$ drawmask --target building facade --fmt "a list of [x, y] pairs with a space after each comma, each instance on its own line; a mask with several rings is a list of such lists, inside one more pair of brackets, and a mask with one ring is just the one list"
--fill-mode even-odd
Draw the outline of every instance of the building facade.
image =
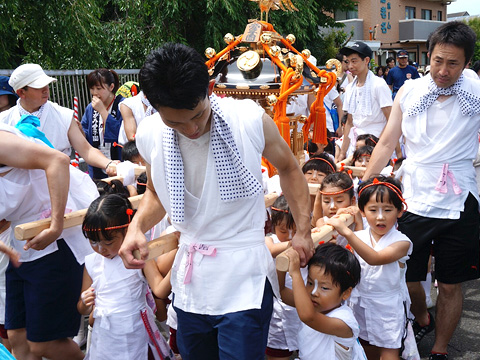
[[440, 0], [358, 0], [355, 11], [345, 12], [336, 12], [335, 17], [336, 21], [345, 24], [345, 32], [353, 31], [352, 41], [359, 40], [367, 42], [375, 53], [375, 60], [377, 64], [386, 65], [386, 58], [390, 56], [396, 58], [396, 52], [401, 49], [408, 50], [410, 60], [417, 62], [421, 67], [428, 64], [426, 43], [428, 35], [447, 20], [447, 5], [452, 1]]

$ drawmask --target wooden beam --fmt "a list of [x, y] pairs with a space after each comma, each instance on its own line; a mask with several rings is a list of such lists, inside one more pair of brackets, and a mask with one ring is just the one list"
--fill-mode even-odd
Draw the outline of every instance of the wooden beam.
[[[21, 240], [25, 240], [30, 239], [34, 237], [44, 230], [49, 228], [51, 222], [51, 218], [47, 218], [45, 219], [39, 220], [28, 223], [22, 224], [16, 226], [14, 232], [16, 239]], [[65, 215], [64, 218], [64, 229], [74, 227], [74, 226], [81, 225], [88, 209], [80, 209], [82, 210], [75, 211]], [[143, 195], [139, 195], [128, 198], [132, 204], [133, 208], [137, 208]]]
[[277, 193], [272, 193], [264, 195], [265, 207], [266, 208], [272, 206], [275, 201], [279, 196], [279, 194]]
[[[167, 234], [158, 238], [148, 242], [148, 249], [149, 253], [146, 260], [149, 260], [171, 251], [177, 249], [178, 245], [178, 239], [181, 233], [177, 232]], [[137, 259], [141, 259], [140, 252], [137, 250], [133, 250], [133, 256]]]
[[310, 195], [316, 195], [320, 187], [320, 184], [314, 184], [308, 183], [308, 186]]
[[[345, 166], [344, 166], [344, 170], [352, 170], [352, 176], [355, 177], [362, 177], [366, 170], [366, 167]], [[340, 166], [337, 165], [339, 170], [340, 170]]]
[[[325, 225], [321, 227], [319, 232], [312, 233], [312, 239], [314, 243], [315, 248], [320, 244], [318, 243], [326, 242], [330, 241], [335, 233], [335, 229], [330, 225]], [[277, 270], [286, 272], [289, 268], [289, 258], [285, 254], [285, 252], [283, 252], [276, 257], [276, 266]], [[339, 216], [348, 226], [352, 224], [354, 220], [353, 216], [349, 214], [343, 214]]]
[[[47, 218], [45, 219], [39, 220], [28, 223], [17, 225], [14, 232], [15, 236], [18, 240], [25, 240], [33, 238], [45, 229], [49, 228], [51, 222], [51, 218]], [[64, 228], [70, 228], [74, 226], [81, 225], [88, 209], [77, 210], [64, 216]], [[264, 196], [265, 203], [265, 207], [270, 207], [279, 196], [277, 193], [272, 193]], [[133, 208], [137, 208], [143, 195], [139, 195], [128, 198], [132, 204]]]
[[[144, 166], [136, 166], [134, 169], [134, 173], [136, 177], [137, 177], [144, 172], [146, 172], [146, 167]], [[109, 165], [109, 168], [112, 168], [116, 170], [117, 165], [112, 163], [112, 164]]]

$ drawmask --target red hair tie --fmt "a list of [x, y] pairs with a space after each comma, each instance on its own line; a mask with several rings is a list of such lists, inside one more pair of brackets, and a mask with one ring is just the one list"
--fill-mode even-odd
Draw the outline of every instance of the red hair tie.
[[358, 195], [360, 197], [362, 192], [368, 187], [382, 185], [387, 187], [393, 191], [398, 196], [401, 201], [405, 206], [405, 212], [408, 208], [407, 204], [402, 196], [402, 193], [400, 189], [391, 183], [379, 181], [377, 178], [374, 178], [373, 182], [364, 186], [359, 192]]
[[344, 193], [348, 191], [354, 187], [353, 183], [351, 186], [347, 188], [340, 191], [334, 192], [326, 192], [319, 190], [319, 192], [323, 195], [331, 196], [340, 194]]
[[272, 206], [271, 209], [275, 211], [283, 212], [288, 214], [290, 212], [287, 210], [276, 208]]
[[341, 166], [339, 171], [341, 172], [344, 171], [345, 167], [345, 163], [341, 163]]
[[336, 170], [330, 162], [325, 159], [318, 157], [314, 157], [310, 159], [303, 165], [305, 165], [311, 161], [315, 160], [319, 160], [323, 161], [329, 165], [333, 172], [336, 172]]
[[115, 147], [119, 147], [123, 148], [123, 145], [119, 144], [116, 142], [114, 142], [113, 145]]

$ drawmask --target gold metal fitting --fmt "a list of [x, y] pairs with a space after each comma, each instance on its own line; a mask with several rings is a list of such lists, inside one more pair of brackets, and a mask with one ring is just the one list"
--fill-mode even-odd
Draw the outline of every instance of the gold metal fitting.
[[224, 37], [224, 41], [228, 44], [232, 43], [235, 39], [235, 38], [231, 33], [227, 33]]
[[277, 96], [273, 94], [270, 95], [266, 97], [268, 105], [273, 106], [275, 106], [277, 104], [278, 100]]
[[215, 56], [216, 54], [216, 52], [214, 48], [208, 47], [205, 51], [204, 53], [206, 57], [210, 59], [211, 58]]
[[289, 53], [289, 62], [291, 67], [296, 67], [297, 63], [297, 56], [295, 54], [291, 53]]
[[302, 52], [303, 55], [308, 59], [311, 55], [311, 51], [308, 49], [304, 49]]
[[267, 45], [271, 44], [273, 39], [270, 33], [265, 32], [261, 35], [260, 39], [263, 44], [267, 44]]
[[294, 44], [296, 40], [296, 37], [292, 34], [288, 34], [290, 35], [287, 35], [286, 39], [290, 44]]
[[270, 48], [270, 55], [274, 57], [278, 57], [281, 53], [281, 48], [279, 46], [275, 45]]

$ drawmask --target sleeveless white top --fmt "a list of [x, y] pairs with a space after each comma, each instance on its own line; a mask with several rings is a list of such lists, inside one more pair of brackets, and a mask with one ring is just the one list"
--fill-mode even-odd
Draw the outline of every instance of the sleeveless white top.
[[[71, 125], [73, 117], [73, 110], [61, 106], [48, 100], [40, 118], [40, 126], [38, 129], [42, 131], [55, 148], [69, 156], [71, 155], [71, 145], [68, 136], [68, 131]], [[17, 105], [1, 113], [0, 116], [0, 122], [10, 125], [14, 127], [20, 119], [21, 115]]]
[[[208, 154], [204, 183], [201, 197], [197, 198], [185, 190], [185, 222], [171, 224], [181, 233], [179, 249], [172, 270], [172, 289], [175, 295], [175, 305], [184, 311], [212, 315], [260, 308], [266, 279], [270, 281], [275, 292], [278, 293], [278, 281], [273, 260], [264, 240], [264, 214], [265, 210], [263, 193], [254, 199], [242, 199], [230, 202], [221, 202], [213, 154], [210, 147]], [[262, 183], [261, 158], [264, 147], [263, 125], [262, 118], [264, 110], [251, 100], [236, 100], [229, 98], [218, 98], [218, 102], [232, 131], [233, 136], [244, 163], [258, 181]], [[156, 192], [167, 213], [172, 214], [167, 189], [162, 141], [162, 132], [165, 127], [158, 113], [145, 119], [140, 125], [136, 136], [137, 146], [143, 158], [151, 165], [152, 179]], [[189, 244], [200, 243], [215, 247], [217, 251], [215, 256], [204, 256], [197, 251], [193, 256], [193, 269], [191, 283], [184, 284]]]
[[[0, 177], [0, 219], [11, 221], [11, 228], [14, 229], [16, 225], [50, 217], [51, 205], [46, 177], [44, 170], [30, 170], [7, 167], [1, 167], [0, 174], [9, 171], [5, 176]], [[99, 196], [96, 186], [88, 175], [71, 166], [70, 167], [70, 178], [69, 193], [65, 213], [87, 208], [93, 200]], [[83, 264], [85, 256], [92, 252], [91, 246], [82, 233], [80, 225], [70, 228], [64, 229], [59, 238], [63, 238], [71, 250], [79, 264]], [[20, 262], [26, 262], [38, 259], [57, 250], [57, 243], [53, 242], [44, 249], [39, 251], [31, 249], [24, 251], [25, 241], [20, 241], [15, 238], [12, 230], [11, 237], [11, 246], [20, 253]], [[42, 141], [24, 136], [20, 131], [10, 126], [0, 123], [0, 131], [7, 131], [15, 134], [20, 137], [46, 146]]]

